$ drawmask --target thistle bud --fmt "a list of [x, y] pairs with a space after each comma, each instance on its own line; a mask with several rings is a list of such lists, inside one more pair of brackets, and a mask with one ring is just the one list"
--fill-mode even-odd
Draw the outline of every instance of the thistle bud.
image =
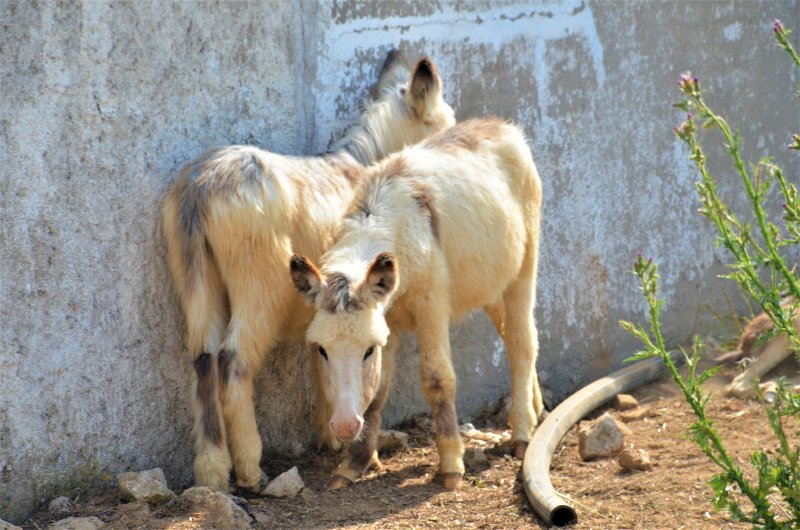
[[776, 19], [773, 23], [772, 28], [775, 34], [782, 35], [783, 35], [785, 31], [783, 26], [780, 20]]
[[699, 96], [699, 80], [697, 77], [693, 77], [689, 71], [682, 73], [680, 78], [677, 82], [678, 86], [682, 91], [688, 95], [695, 96]]
[[792, 143], [788, 144], [788, 148], [794, 150], [800, 150], [800, 134], [794, 133], [791, 138], [792, 139]]
[[687, 114], [686, 120], [677, 127], [673, 129], [676, 135], [682, 140], [687, 141], [689, 137], [693, 135], [696, 130], [696, 126], [693, 120], [693, 114]]

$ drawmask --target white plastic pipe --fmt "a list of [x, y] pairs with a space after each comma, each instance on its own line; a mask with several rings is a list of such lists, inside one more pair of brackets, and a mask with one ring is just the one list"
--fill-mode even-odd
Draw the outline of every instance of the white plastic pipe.
[[[664, 368], [662, 358], [655, 357], [638, 362], [598, 380], [582, 388], [557, 406], [538, 427], [526, 451], [522, 465], [524, 485], [529, 501], [536, 512], [545, 523], [560, 527], [577, 522], [577, 514], [574, 508], [553, 488], [549, 474], [552, 455], [563, 437], [572, 426], [589, 413], [619, 393], [625, 393], [660, 376]], [[683, 360], [683, 356], [672, 353], [673, 359], [677, 362]]]

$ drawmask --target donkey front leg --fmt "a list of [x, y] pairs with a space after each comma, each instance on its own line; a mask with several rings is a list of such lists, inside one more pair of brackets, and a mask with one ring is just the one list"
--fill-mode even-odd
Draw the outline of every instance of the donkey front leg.
[[377, 448], [381, 424], [381, 412], [385, 404], [391, 385], [395, 364], [395, 355], [399, 342], [398, 335], [393, 333], [388, 338], [386, 346], [382, 349], [381, 370], [381, 379], [379, 387], [373, 399], [364, 415], [364, 423], [361, 438], [350, 445], [347, 449], [344, 461], [338, 466], [327, 489], [333, 490], [345, 487], [356, 481], [370, 466], [380, 467]]
[[449, 336], [448, 332], [449, 320], [443, 315], [438, 315], [433, 311], [427, 311], [417, 321], [417, 335], [419, 343], [420, 371], [423, 391], [431, 408], [436, 434], [437, 447], [440, 458], [440, 471], [443, 476], [445, 488], [449, 490], [460, 489], [464, 470], [463, 458], [464, 446], [458, 427], [455, 404], [456, 392], [456, 379], [451, 360]]

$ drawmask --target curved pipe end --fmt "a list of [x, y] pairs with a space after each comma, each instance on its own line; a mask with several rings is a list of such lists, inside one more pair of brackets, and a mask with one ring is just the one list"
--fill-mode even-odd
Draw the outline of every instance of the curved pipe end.
[[571, 506], [564, 504], [555, 506], [551, 511], [549, 518], [551, 523], [555, 526], [562, 527], [577, 523], [577, 514]]

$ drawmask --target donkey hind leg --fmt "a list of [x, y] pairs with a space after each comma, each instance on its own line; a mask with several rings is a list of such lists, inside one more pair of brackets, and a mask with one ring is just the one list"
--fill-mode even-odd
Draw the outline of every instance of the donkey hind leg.
[[364, 414], [364, 425], [361, 438], [349, 446], [343, 461], [334, 472], [334, 477], [329, 485], [328, 489], [332, 490], [346, 486], [355, 481], [371, 466], [378, 468], [381, 466], [377, 452], [378, 439], [381, 425], [381, 412], [385, 404], [390, 389], [394, 371], [395, 361], [395, 356], [399, 343], [399, 338], [397, 334], [392, 333], [383, 349], [381, 381], [375, 396]]
[[204, 352], [199, 355], [193, 363], [195, 374], [193, 385], [192, 399], [195, 422], [194, 426], [195, 448], [194, 472], [196, 484], [210, 487], [227, 492], [231, 465], [231, 461], [227, 446], [225, 425], [221, 414], [217, 384], [216, 357]]
[[[270, 350], [274, 344], [263, 333], [272, 321], [270, 319], [252, 318], [246, 322], [234, 316], [231, 327], [219, 355], [219, 374], [222, 409], [228, 433], [228, 438], [236, 480], [236, 486], [245, 490], [260, 491], [262, 478], [260, 464], [262, 445], [256, 422], [253, 394], [253, 378], [260, 364], [262, 355]], [[254, 333], [248, 331], [254, 323], [258, 323], [259, 330]]]
[[522, 459], [526, 448], [544, 408], [536, 370], [536, 363], [538, 352], [538, 334], [533, 320], [535, 280], [535, 257], [529, 248], [518, 276], [504, 292], [505, 317], [503, 338], [505, 343], [511, 377], [512, 402], [509, 418], [512, 429], [515, 456]]
[[189, 284], [180, 292], [187, 324], [188, 347], [190, 352], [194, 352], [192, 394], [191, 398], [194, 415], [195, 458], [193, 467], [196, 484], [227, 491], [231, 466], [231, 460], [227, 445], [226, 431], [222, 415], [218, 390], [217, 355], [225, 328], [229, 319], [229, 311], [227, 297], [216, 263], [210, 259], [205, 262], [204, 273], [193, 277], [194, 283]]
[[420, 371], [423, 391], [431, 408], [436, 432], [437, 447], [440, 457], [440, 471], [443, 475], [445, 489], [460, 489], [464, 468], [463, 459], [464, 445], [458, 427], [455, 404], [456, 392], [456, 379], [452, 364], [448, 328], [449, 321], [443, 311], [437, 311], [433, 307], [418, 313], [425, 316], [416, 320], [419, 345]]

